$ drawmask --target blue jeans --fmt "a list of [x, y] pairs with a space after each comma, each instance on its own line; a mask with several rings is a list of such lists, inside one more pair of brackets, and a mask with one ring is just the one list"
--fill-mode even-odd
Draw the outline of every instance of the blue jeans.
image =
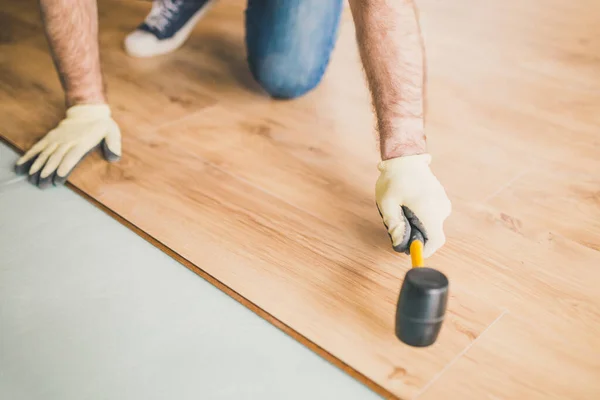
[[251, 73], [264, 90], [274, 98], [287, 99], [299, 97], [316, 87], [320, 82], [328, 64], [337, 36], [340, 18], [343, 8], [343, 0], [248, 0], [245, 18], [247, 59]]

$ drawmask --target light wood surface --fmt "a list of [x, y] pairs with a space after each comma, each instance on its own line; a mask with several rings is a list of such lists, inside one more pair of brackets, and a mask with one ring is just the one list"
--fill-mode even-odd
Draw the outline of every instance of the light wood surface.
[[[453, 201], [454, 211], [447, 224], [448, 244], [426, 263], [445, 272], [452, 282], [449, 314], [438, 342], [431, 348], [417, 350], [402, 345], [393, 337], [393, 316], [397, 293], [411, 260], [393, 252], [374, 204], [373, 190], [378, 158], [370, 104], [355, 45], [353, 27], [347, 10], [332, 63], [321, 86], [304, 98], [283, 102], [271, 101], [253, 84], [246, 66], [243, 39], [243, 2], [220, 1], [197, 27], [188, 43], [176, 53], [148, 60], [131, 59], [122, 52], [122, 38], [147, 14], [148, 2], [100, 1], [102, 58], [111, 104], [123, 131], [124, 156], [120, 164], [108, 165], [94, 153], [72, 175], [73, 188], [240, 302], [388, 398], [599, 399], [600, 395], [600, 318], [600, 172], [600, 74], [599, 5], [590, 0], [419, 2], [428, 56], [428, 134], [434, 169]], [[34, 1], [3, 2], [0, 62], [0, 136], [21, 150], [31, 145], [60, 119], [63, 109], [60, 88], [38, 20]]]

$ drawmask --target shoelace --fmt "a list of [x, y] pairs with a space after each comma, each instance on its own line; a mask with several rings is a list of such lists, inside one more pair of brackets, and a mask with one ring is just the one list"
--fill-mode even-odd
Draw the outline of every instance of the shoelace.
[[173, 17], [179, 10], [180, 6], [182, 5], [185, 0], [154, 0], [151, 10], [146, 20], [146, 24], [155, 28], [162, 32], [163, 32]]

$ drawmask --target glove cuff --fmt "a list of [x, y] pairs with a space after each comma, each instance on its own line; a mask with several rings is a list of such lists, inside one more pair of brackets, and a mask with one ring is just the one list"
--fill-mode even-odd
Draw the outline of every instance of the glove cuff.
[[409, 168], [417, 165], [424, 164], [428, 166], [431, 162], [432, 156], [427, 153], [422, 154], [397, 157], [382, 161], [378, 165], [378, 170], [382, 172], [387, 171], [394, 171], [402, 169]]
[[80, 104], [78, 105], [74, 105], [67, 109], [66, 114], [67, 119], [95, 119], [108, 118], [111, 116], [111, 112], [110, 107], [106, 104]]

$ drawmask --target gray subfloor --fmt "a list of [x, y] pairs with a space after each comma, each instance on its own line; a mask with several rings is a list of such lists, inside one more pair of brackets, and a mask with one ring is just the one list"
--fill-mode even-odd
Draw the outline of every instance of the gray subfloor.
[[[260, 318], [65, 187], [42, 191], [23, 181], [0, 184], [0, 399], [9, 400], [102, 400], [270, 399], [379, 399], [374, 393]], [[12, 166], [18, 155], [0, 142], [0, 181], [14, 180]]]

